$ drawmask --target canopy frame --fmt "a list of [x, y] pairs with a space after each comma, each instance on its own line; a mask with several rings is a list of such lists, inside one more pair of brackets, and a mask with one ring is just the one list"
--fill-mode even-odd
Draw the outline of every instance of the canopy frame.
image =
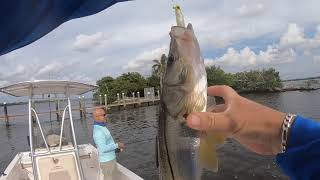
[[[77, 143], [73, 121], [71, 104], [70, 97], [72, 95], [81, 95], [97, 88], [97, 86], [87, 84], [78, 82], [67, 81], [47, 80], [42, 80], [40, 81], [29, 81], [13, 84], [0, 88], [0, 92], [1, 92], [17, 97], [28, 96], [29, 98], [28, 102], [29, 116], [29, 132], [30, 150], [30, 154], [32, 162], [33, 173], [35, 180], [38, 180], [36, 157], [44, 156], [43, 154], [36, 153], [33, 142], [34, 138], [33, 134], [34, 134], [32, 122], [32, 112], [34, 112], [36, 117], [36, 122], [39, 127], [41, 135], [45, 143], [46, 148], [47, 152], [45, 153], [45, 157], [54, 154], [62, 154], [70, 152], [62, 149], [62, 134], [64, 129], [64, 125], [66, 110], [68, 109], [73, 146], [72, 152], [75, 153], [78, 170], [81, 179], [85, 180], [82, 167], [80, 161], [79, 152], [79, 148]], [[47, 142], [44, 135], [36, 110], [32, 107], [32, 103], [33, 97], [37, 95], [42, 95], [44, 98], [44, 94], [65, 95], [67, 99], [67, 104], [63, 114], [62, 121], [60, 129], [60, 136], [59, 147], [58, 152], [52, 152], [48, 146]]]

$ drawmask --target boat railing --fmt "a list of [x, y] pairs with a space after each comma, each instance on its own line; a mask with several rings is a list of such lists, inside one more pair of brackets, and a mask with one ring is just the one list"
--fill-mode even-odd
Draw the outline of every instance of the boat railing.
[[44, 141], [47, 151], [49, 152], [50, 150], [44, 135], [41, 124], [40, 123], [38, 115], [35, 109], [33, 108], [31, 108], [31, 111], [35, 114], [36, 120], [37, 123], [40, 130], [41, 135]]

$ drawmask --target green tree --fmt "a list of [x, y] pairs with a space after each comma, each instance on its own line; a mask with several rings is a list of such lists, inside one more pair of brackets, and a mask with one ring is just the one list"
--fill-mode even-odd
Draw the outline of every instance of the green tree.
[[215, 85], [225, 85], [234, 86], [235, 83], [233, 75], [229, 73], [225, 73], [221, 68], [213, 65], [214, 66], [207, 66], [206, 69], [208, 85], [210, 86]]
[[161, 88], [162, 86], [162, 77], [165, 72], [166, 65], [167, 59], [166, 55], [164, 54], [163, 53], [160, 59], [160, 60], [155, 59], [154, 61], [153, 59], [154, 65], [152, 67], [152, 76], [154, 75], [158, 77], [159, 77], [160, 85]]
[[242, 72], [239, 72], [234, 75], [235, 81], [236, 83], [234, 88], [237, 90], [242, 91], [272, 91], [281, 88], [282, 86], [281, 80], [278, 72], [273, 68], [266, 69], [268, 70], [263, 69], [262, 71], [254, 70]]
[[138, 91], [143, 92], [143, 90], [146, 86], [147, 88], [147, 82], [143, 76], [137, 72], [129, 72], [121, 75], [121, 76], [116, 79], [119, 83], [121, 85], [122, 89], [118, 89], [130, 97], [132, 92], [136, 92]]
[[98, 90], [95, 92], [94, 96], [97, 100], [100, 94], [107, 94], [108, 99], [109, 103], [111, 101], [115, 101], [117, 98], [117, 93], [121, 94], [122, 93], [123, 93], [127, 96], [132, 96], [132, 92], [140, 92], [141, 96], [145, 87], [147, 87], [147, 82], [144, 77], [140, 74], [136, 72], [129, 72], [123, 74], [115, 79], [109, 76], [103, 78], [97, 81], [97, 85], [99, 86]]
[[276, 88], [282, 88], [281, 78], [280, 77], [279, 72], [277, 72], [274, 68], [270, 68], [266, 70], [264, 69], [262, 72], [264, 80], [265, 83], [263, 88], [265, 89], [274, 90]]
[[160, 77], [154, 74], [151, 75], [151, 76], [147, 78], [147, 86], [150, 87], [154, 87], [156, 91], [157, 90], [160, 90]]

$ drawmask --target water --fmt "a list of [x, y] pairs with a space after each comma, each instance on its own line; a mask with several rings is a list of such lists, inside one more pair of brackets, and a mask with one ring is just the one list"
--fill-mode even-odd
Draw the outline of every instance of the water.
[[297, 88], [301, 87], [310, 88], [314, 88], [319, 89], [320, 87], [320, 78], [318, 78], [316, 79], [300, 80], [298, 80], [282, 82], [283, 87], [286, 88]]
[[[110, 121], [108, 127], [116, 141], [124, 142], [126, 146], [125, 151], [119, 154], [117, 158], [119, 162], [137, 174], [145, 179], [158, 179], [155, 154], [155, 139], [157, 132], [157, 123], [159, 110], [159, 106], [148, 106], [114, 113], [110, 115]], [[218, 150], [220, 161], [220, 170], [218, 174], [213, 174], [206, 171], [203, 178], [210, 179], [288, 179], [278, 168], [272, 156], [262, 156], [249, 152], [236, 142], [229, 140]], [[304, 116], [316, 119], [320, 119], [320, 90], [316, 91], [302, 92], [296, 91], [279, 93], [261, 94], [250, 94], [245, 96], [253, 100], [274, 108], [287, 112], [299, 113]], [[11, 126], [7, 129], [2, 121], [0, 125], [0, 172], [3, 171], [17, 153], [21, 151], [28, 151], [28, 146], [27, 137], [28, 133], [27, 122], [26, 118], [21, 117], [10, 121]], [[92, 142], [92, 126], [93, 120], [89, 114], [86, 120], [80, 119], [78, 111], [73, 112], [75, 123], [76, 132], [79, 144]], [[43, 123], [45, 133], [52, 129], [56, 132], [58, 131], [57, 127], [60, 123], [55, 120], [55, 115], [52, 115], [52, 122], [48, 115], [39, 117], [45, 120]], [[27, 113], [27, 105], [8, 106], [9, 114], [14, 114]], [[42, 111], [48, 107], [48, 104], [37, 104], [38, 109]], [[0, 116], [4, 110], [0, 107]], [[41, 144], [41, 140], [37, 139], [38, 144]], [[78, 105], [75, 101], [73, 104]]]

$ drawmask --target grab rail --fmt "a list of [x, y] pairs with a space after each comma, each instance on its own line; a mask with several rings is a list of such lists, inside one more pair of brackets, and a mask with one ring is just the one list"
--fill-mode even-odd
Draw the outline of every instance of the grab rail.
[[44, 140], [47, 151], [49, 152], [50, 150], [47, 143], [46, 139], [45, 139], [43, 131], [39, 120], [38, 115], [34, 108], [31, 108], [31, 109], [34, 113], [36, 117], [36, 120], [40, 130], [43, 140]]

